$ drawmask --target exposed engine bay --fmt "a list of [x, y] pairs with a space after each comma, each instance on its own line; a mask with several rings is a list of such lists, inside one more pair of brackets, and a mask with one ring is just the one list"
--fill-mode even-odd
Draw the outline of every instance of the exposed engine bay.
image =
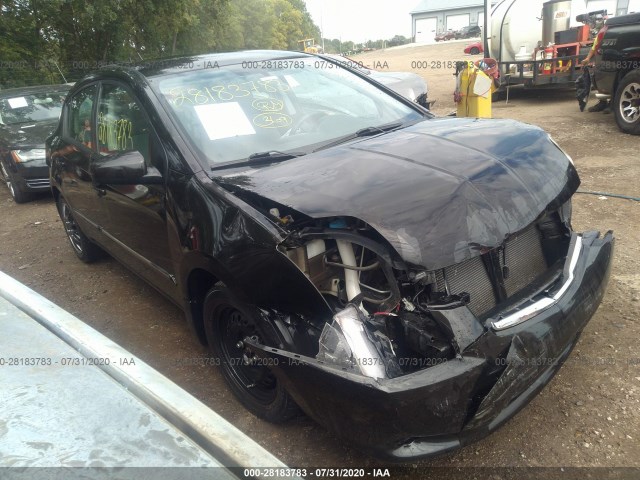
[[477, 256], [450, 267], [433, 271], [406, 264], [374, 229], [358, 219], [343, 217], [324, 219], [311, 219], [283, 206], [275, 206], [270, 204], [260, 206], [288, 235], [279, 248], [310, 280], [334, 312], [334, 317], [323, 325], [313, 325], [298, 316], [273, 312], [265, 314], [278, 325], [280, 336], [293, 339], [288, 346], [297, 353], [376, 379], [393, 378], [438, 365], [457, 357], [486, 331], [485, 321], [526, 302], [544, 286], [560, 278], [571, 238], [570, 220], [571, 210], [570, 201], [557, 211], [544, 214], [530, 227], [506, 239], [502, 246], [492, 249], [478, 247]]
[[[269, 393], [260, 385], [277, 385], [288, 397], [308, 415], [358, 447], [395, 460], [426, 457], [450, 451], [491, 433], [515, 414], [548, 383], [570, 353], [602, 299], [609, 276], [614, 243], [613, 232], [574, 232], [571, 226], [571, 197], [580, 182], [570, 158], [543, 131], [527, 126], [508, 142], [503, 131], [499, 141], [490, 140], [481, 121], [469, 121], [464, 129], [452, 129], [448, 120], [435, 120], [428, 129], [421, 124], [330, 151], [324, 150], [263, 168], [250, 166], [221, 177], [222, 187], [251, 207], [271, 236], [253, 238], [232, 253], [235, 278], [240, 278], [245, 301], [257, 310], [256, 328], [231, 336], [230, 346], [240, 346], [248, 372], [230, 368], [228, 375], [247, 404]], [[425, 155], [424, 140], [429, 142], [431, 155]], [[403, 174], [387, 175], [394, 167]], [[232, 306], [240, 310], [243, 304], [233, 301]]]

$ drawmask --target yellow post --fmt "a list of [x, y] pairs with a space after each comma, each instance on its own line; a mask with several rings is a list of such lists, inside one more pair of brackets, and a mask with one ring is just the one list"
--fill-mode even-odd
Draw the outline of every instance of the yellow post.
[[459, 91], [461, 100], [458, 104], [457, 111], [457, 116], [461, 117], [492, 118], [492, 102], [491, 97], [494, 87], [493, 79], [480, 70], [471, 62], [467, 62], [466, 66], [459, 74]]

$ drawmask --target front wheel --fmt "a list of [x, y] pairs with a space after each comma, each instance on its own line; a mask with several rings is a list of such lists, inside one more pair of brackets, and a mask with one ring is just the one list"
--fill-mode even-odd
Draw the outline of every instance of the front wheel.
[[267, 343], [261, 332], [259, 315], [256, 308], [240, 302], [225, 288], [215, 288], [207, 294], [204, 306], [204, 319], [206, 336], [211, 351], [220, 364], [224, 379], [240, 402], [251, 412], [257, 416], [271, 422], [278, 423], [288, 420], [299, 413], [298, 407], [268, 367], [253, 355], [251, 351], [244, 345], [244, 340], [248, 337], [260, 343]]
[[0, 169], [6, 185], [13, 199], [17, 203], [24, 203], [30, 200], [30, 195], [22, 190], [18, 184], [17, 184], [1, 162], [0, 163]]
[[90, 263], [98, 259], [104, 255], [103, 250], [86, 237], [76, 222], [70, 207], [63, 197], [59, 197], [57, 204], [58, 212], [64, 226], [66, 234], [77, 257], [85, 263]]
[[640, 70], [635, 70], [624, 76], [617, 90], [614, 101], [613, 109], [615, 113], [616, 122], [621, 131], [626, 133], [636, 135], [640, 135]]
[[473, 47], [470, 52], [472, 56], [473, 55], [478, 55], [480, 52], [478, 48], [474, 47]]

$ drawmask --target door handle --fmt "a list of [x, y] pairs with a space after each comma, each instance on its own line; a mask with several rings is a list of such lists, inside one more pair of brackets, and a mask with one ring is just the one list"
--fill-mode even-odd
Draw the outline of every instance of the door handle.
[[98, 187], [94, 187], [94, 189], [97, 193], [98, 197], [102, 197], [106, 195], [107, 192], [106, 189], [100, 188]]

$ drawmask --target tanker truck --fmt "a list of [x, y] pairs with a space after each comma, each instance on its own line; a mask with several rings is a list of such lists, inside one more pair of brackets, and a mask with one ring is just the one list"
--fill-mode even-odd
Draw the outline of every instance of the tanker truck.
[[569, 87], [581, 73], [580, 61], [586, 57], [599, 30], [607, 17], [626, 13], [630, 3], [636, 0], [599, 0], [595, 1], [575, 0], [499, 0], [492, 8], [488, 24], [487, 37], [489, 56], [497, 60], [501, 75], [501, 84], [503, 88], [509, 85], [523, 85], [527, 87]]

